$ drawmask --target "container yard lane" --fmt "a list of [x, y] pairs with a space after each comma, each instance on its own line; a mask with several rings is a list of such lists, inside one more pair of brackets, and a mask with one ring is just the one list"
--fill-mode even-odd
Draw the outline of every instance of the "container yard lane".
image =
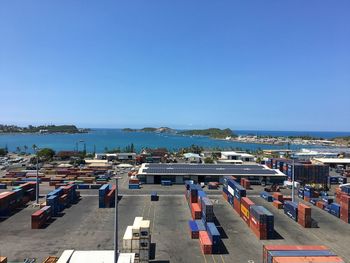
[[[283, 209], [278, 210], [277, 208], [273, 207], [272, 203], [258, 197], [253, 197], [252, 199], [256, 204], [265, 206], [267, 208], [275, 215], [275, 229], [280, 235], [283, 238], [279, 240], [277, 244], [283, 244], [288, 245], [292, 244], [309, 245], [323, 245], [328, 247], [335, 253], [343, 258], [346, 262], [350, 262], [349, 238], [350, 234], [350, 229], [349, 225], [323, 210], [311, 205], [312, 213], [312, 217], [315, 222], [317, 222], [317, 227], [311, 228], [304, 228], [284, 214]], [[276, 244], [277, 239], [272, 241], [264, 241], [264, 244]], [[300, 199], [297, 201], [310, 205], [310, 203], [307, 203]]]

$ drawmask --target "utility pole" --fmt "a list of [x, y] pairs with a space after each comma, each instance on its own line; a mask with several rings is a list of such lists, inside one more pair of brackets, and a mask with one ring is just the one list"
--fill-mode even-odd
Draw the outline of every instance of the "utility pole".
[[117, 263], [118, 261], [119, 254], [118, 243], [118, 191], [119, 193], [118, 179], [122, 177], [118, 177], [118, 176], [116, 173], [115, 180], [116, 187], [115, 200], [115, 224], [114, 241], [114, 263]]
[[293, 161], [292, 174], [292, 202], [296, 201], [295, 200], [295, 193], [294, 195], [295, 189], [295, 185], [294, 187], [295, 183], [295, 160], [293, 157]]
[[38, 149], [37, 147], [33, 148], [35, 149], [36, 155], [36, 205], [39, 205], [39, 180], [38, 165], [38, 160], [39, 158], [38, 153]]

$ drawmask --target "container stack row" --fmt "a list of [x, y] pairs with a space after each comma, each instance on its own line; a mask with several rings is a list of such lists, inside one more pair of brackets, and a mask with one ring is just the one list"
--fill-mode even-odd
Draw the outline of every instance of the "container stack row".
[[139, 263], [149, 262], [150, 258], [151, 239], [150, 220], [143, 220], [143, 217], [135, 217], [134, 221], [132, 226], [127, 227], [123, 237], [123, 242], [122, 253], [135, 253], [135, 262], [141, 262]]
[[39, 229], [44, 227], [52, 217], [52, 211], [51, 206], [46, 206], [35, 212], [31, 215], [31, 228], [34, 229]]
[[116, 187], [115, 185], [105, 184], [101, 186], [99, 190], [99, 208], [108, 208], [115, 207], [115, 201]]
[[[328, 181], [329, 173], [329, 166], [327, 165], [315, 164], [311, 164], [311, 162], [304, 162], [298, 161], [294, 163], [294, 176], [295, 180], [303, 184], [309, 184], [314, 183], [318, 184], [327, 185]], [[271, 158], [265, 163], [268, 167], [273, 169], [277, 169], [286, 174], [289, 180], [291, 180], [293, 171], [293, 161], [289, 159], [281, 158]]]
[[294, 202], [290, 201], [286, 201], [284, 204], [284, 213], [293, 220], [297, 222], [302, 226], [305, 228], [311, 228], [312, 224], [311, 208], [301, 203]]
[[250, 189], [251, 187], [250, 180], [246, 178], [241, 178], [240, 183], [245, 189]]
[[341, 186], [336, 189], [335, 198], [335, 203], [333, 197], [328, 196], [327, 193], [321, 192], [319, 193], [309, 186], [305, 186], [304, 188], [299, 189], [298, 196], [318, 207], [339, 218], [345, 222], [350, 224], [350, 186]]
[[317, 246], [309, 245], [305, 246], [295, 245], [263, 245], [263, 263], [325, 263], [345, 263], [342, 258], [339, 257], [334, 253], [324, 246]]
[[130, 178], [129, 181], [129, 187], [127, 188], [132, 189], [140, 189], [140, 181], [139, 179], [134, 177], [135, 178]]
[[223, 184], [223, 196], [238, 214], [246, 223], [251, 229], [254, 234], [261, 240], [274, 238], [274, 217], [272, 213], [262, 206], [258, 206], [248, 198], [246, 196], [246, 189], [237, 182], [236, 182], [234, 177], [224, 177]]
[[20, 186], [14, 187], [12, 191], [0, 193], [0, 216], [4, 216], [5, 217], [10, 216], [13, 211], [18, 208], [21, 207], [26, 204], [31, 200], [35, 200], [36, 183], [34, 182], [28, 182]]
[[219, 231], [214, 222], [214, 217], [215, 217], [212, 203], [200, 186], [188, 181], [185, 183], [186, 187], [186, 191], [185, 196], [191, 211], [192, 219], [188, 222], [190, 231], [190, 235], [192, 239], [199, 239], [201, 250], [203, 254], [219, 254], [221, 246], [221, 236]]

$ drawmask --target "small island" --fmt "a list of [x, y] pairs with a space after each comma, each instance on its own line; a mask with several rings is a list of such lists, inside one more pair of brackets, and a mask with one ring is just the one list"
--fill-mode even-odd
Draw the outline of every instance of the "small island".
[[21, 127], [14, 125], [4, 125], [0, 124], [0, 134], [3, 133], [39, 133], [43, 134], [60, 133], [66, 133], [70, 134], [79, 133], [86, 133], [90, 130], [88, 129], [80, 129], [78, 128], [74, 125], [44, 125], [36, 126], [30, 125], [27, 127]]
[[208, 129], [202, 129], [186, 130], [178, 132], [179, 134], [193, 136], [205, 136], [216, 139], [224, 139], [237, 137], [237, 136], [232, 130], [228, 128], [224, 129], [214, 128], [210, 128]]
[[233, 133], [233, 132], [230, 128], [225, 129], [213, 128], [206, 129], [184, 130], [178, 130], [172, 129], [168, 127], [162, 127], [158, 128], [150, 127], [144, 127], [146, 128], [138, 129], [125, 128], [121, 131], [128, 132], [141, 132], [162, 133], [167, 133], [183, 135], [188, 136], [204, 136], [209, 137], [215, 139], [229, 139], [237, 137], [237, 135]]
[[147, 127], [140, 129], [136, 129], [126, 128], [122, 129], [122, 131], [127, 132], [146, 132], [163, 133], [176, 133], [176, 131], [168, 127], [161, 127], [157, 128], [151, 127]]

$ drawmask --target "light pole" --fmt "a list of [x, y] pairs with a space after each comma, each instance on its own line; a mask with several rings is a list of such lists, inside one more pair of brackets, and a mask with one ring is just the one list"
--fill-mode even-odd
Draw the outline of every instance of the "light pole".
[[293, 161], [292, 174], [292, 202], [296, 201], [295, 200], [295, 193], [294, 195], [295, 187], [295, 180], [294, 182], [295, 178], [295, 160], [293, 157]]
[[114, 263], [117, 263], [118, 261], [119, 254], [118, 243], [118, 195], [119, 191], [118, 180], [122, 178], [116, 174], [115, 179], [116, 188], [115, 199], [115, 222], [114, 229], [115, 227], [114, 238]]
[[38, 153], [38, 147], [34, 147], [34, 148], [36, 155], [36, 205], [39, 205], [39, 180], [38, 165], [38, 158], [39, 160]]

